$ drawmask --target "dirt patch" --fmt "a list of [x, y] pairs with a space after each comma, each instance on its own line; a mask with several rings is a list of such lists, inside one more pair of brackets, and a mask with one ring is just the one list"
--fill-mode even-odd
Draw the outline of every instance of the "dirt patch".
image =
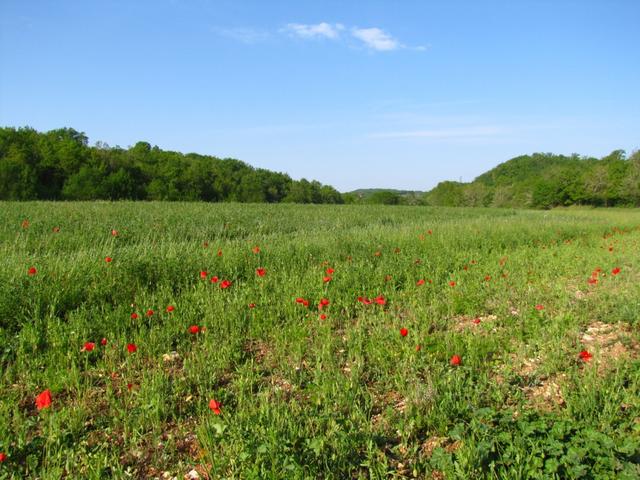
[[628, 325], [620, 323], [612, 324], [597, 321], [590, 324], [581, 335], [580, 338], [583, 348], [593, 356], [587, 363], [597, 365], [599, 373], [605, 373], [618, 361], [623, 359], [636, 358], [640, 352], [640, 344], [633, 339]]
[[[243, 349], [248, 355], [252, 357], [257, 364], [269, 363], [272, 356], [273, 347], [270, 344], [262, 340], [248, 340], [244, 345]], [[272, 367], [275, 365], [271, 365]]]
[[528, 403], [538, 410], [548, 412], [556, 409], [561, 408], [566, 404], [562, 394], [562, 385], [566, 380], [566, 375], [561, 374], [554, 376], [539, 380], [538, 384], [531, 386], [524, 387], [523, 391]]
[[474, 316], [476, 317], [462, 315], [453, 317], [452, 321], [454, 325], [453, 330], [460, 332], [469, 330], [475, 333], [488, 333], [498, 331], [495, 327], [488, 331], [484, 326], [488, 324], [492, 324], [496, 321], [498, 317], [492, 314], [488, 314], [483, 316]]

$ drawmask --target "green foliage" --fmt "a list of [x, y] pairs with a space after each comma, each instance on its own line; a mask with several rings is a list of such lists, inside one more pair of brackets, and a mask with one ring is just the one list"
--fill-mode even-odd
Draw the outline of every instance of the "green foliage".
[[41, 133], [29, 128], [0, 128], [0, 200], [58, 199], [75, 200], [89, 200], [98, 199], [115, 200], [126, 199], [207, 201], [211, 202], [232, 201], [256, 203], [294, 202], [299, 203], [343, 203], [341, 195], [332, 187], [305, 180], [295, 181], [285, 174], [254, 168], [236, 159], [221, 159], [210, 156], [164, 151], [145, 142], [138, 142], [128, 150], [99, 143], [92, 147], [88, 146], [88, 139], [84, 134], [68, 128]]

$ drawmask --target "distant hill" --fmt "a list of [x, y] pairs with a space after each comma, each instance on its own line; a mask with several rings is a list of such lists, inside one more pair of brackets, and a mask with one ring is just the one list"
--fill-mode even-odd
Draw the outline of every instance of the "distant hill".
[[566, 156], [547, 153], [537, 153], [517, 157], [501, 164], [479, 176], [473, 182], [467, 183], [448, 181], [442, 182], [424, 195], [424, 202], [430, 205], [453, 206], [484, 206], [546, 208], [571, 205], [616, 206], [640, 206], [640, 152], [636, 151], [628, 158], [623, 150], [617, 150], [600, 159], [576, 155]]
[[343, 193], [343, 197], [346, 203], [360, 203], [383, 204], [404, 204], [411, 205], [422, 204], [425, 192], [420, 191], [398, 190], [394, 189], [372, 188], [370, 189], [360, 189], [345, 193]]

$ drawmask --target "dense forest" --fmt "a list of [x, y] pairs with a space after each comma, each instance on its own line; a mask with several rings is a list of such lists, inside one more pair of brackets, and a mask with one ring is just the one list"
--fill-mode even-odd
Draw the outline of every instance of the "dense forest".
[[41, 133], [31, 128], [0, 128], [0, 200], [29, 200], [33, 199], [54, 200], [132, 199], [137, 200], [187, 200], [252, 202], [343, 203], [342, 195], [332, 187], [304, 179], [297, 181], [291, 179], [288, 175], [254, 168], [236, 159], [224, 159], [192, 153], [186, 154], [163, 150], [146, 142], [139, 142], [130, 148], [112, 147], [99, 142], [89, 147], [87, 136], [69, 127]]
[[139, 142], [128, 148], [112, 147], [100, 142], [91, 147], [85, 134], [67, 127], [43, 133], [27, 127], [23, 128], [0, 128], [0, 200], [89, 200], [98, 199], [235, 201], [240, 202], [351, 203], [406, 205], [516, 207], [539, 208], [574, 205], [613, 206], [640, 206], [640, 150], [628, 156], [623, 150], [617, 150], [600, 159], [576, 155], [568, 156], [538, 153], [514, 158], [481, 175], [469, 183], [445, 181], [427, 193], [410, 191], [367, 189], [341, 194], [333, 187], [305, 179], [293, 180], [286, 174], [255, 168], [241, 161], [191, 153], [186, 154], [163, 150], [146, 142]]
[[600, 159], [584, 157], [578, 155], [566, 156], [547, 153], [537, 153], [514, 158], [481, 175], [471, 183], [442, 182], [435, 188], [425, 194], [424, 202], [431, 205], [454, 206], [485, 206], [508, 207], [549, 208], [558, 206], [579, 205], [605, 206], [640, 206], [640, 151], [636, 151], [628, 157], [623, 150], [617, 150]]

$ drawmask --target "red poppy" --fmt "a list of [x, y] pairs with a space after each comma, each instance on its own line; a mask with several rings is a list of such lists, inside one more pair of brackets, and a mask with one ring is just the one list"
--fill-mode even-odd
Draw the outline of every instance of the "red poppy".
[[619, 267], [615, 267], [611, 272], [612, 275], [616, 275], [620, 273], [621, 269]]
[[318, 306], [318, 308], [319, 310], [330, 304], [330, 302], [328, 299], [324, 298], [322, 298], [319, 303]]
[[52, 229], [53, 233], [59, 233], [60, 231], [60, 227], [56, 227], [58, 226], [55, 227]]
[[474, 325], [475, 323], [476, 325], [481, 323], [481, 322], [480, 318], [475, 318], [473, 321]]
[[200, 271], [200, 278], [202, 279], [206, 279], [206, 278], [208, 274], [208, 272], [206, 271]]
[[385, 305], [386, 303], [386, 299], [381, 295], [377, 297], [373, 300], [379, 305]]
[[381, 256], [381, 252], [380, 251], [376, 251], [374, 254], [374, 256], [379, 257]]
[[266, 270], [263, 268], [257, 268], [256, 271], [257, 276], [262, 277], [266, 274]]
[[93, 351], [95, 347], [95, 343], [93, 342], [86, 342], [83, 347], [81, 351], [85, 351], [89, 352]]
[[222, 250], [218, 250], [217, 252], [217, 256], [220, 257], [223, 255]]
[[256, 254], [260, 253], [260, 250], [259, 246], [254, 246], [252, 249], [253, 253]]
[[327, 316], [324, 314], [322, 314], [319, 316], [320, 320], [326, 320]]
[[148, 309], [146, 313], [147, 316], [149, 317], [153, 316], [154, 312], [152, 309]]
[[111, 230], [111, 235], [115, 237], [116, 236], [118, 236], [118, 231], [114, 229]]
[[137, 350], [137, 346], [134, 344], [131, 343], [127, 344], [127, 349], [129, 353], [135, 353]]
[[592, 285], [593, 285], [597, 284], [598, 280], [597, 278], [591, 277], [588, 279], [588, 283]]
[[133, 386], [133, 384], [131, 383], [127, 383], [127, 388], [130, 392], [132, 390]]
[[0, 452], [0, 463], [4, 462], [4, 460], [5, 462], [7, 457], [6, 454], [4, 452]]
[[454, 287], [456, 286], [456, 282], [454, 281], [450, 281], [449, 284], [450, 287]]
[[215, 415], [220, 415], [221, 413], [221, 403], [213, 399], [211, 399], [209, 403], [209, 408], [213, 411]]
[[170, 312], [169, 313], [174, 311], [175, 309], [175, 307], [171, 305], [170, 305], [166, 307], [166, 312]]
[[488, 281], [487, 282], [491, 280], [491, 276], [487, 275], [484, 277], [484, 281]]
[[102, 338], [100, 342], [100, 343], [102, 346], [106, 346], [107, 344], [107, 340], [106, 338]]
[[425, 284], [425, 280], [423, 279], [419, 279], [416, 283], [417, 286], [420, 286]]
[[358, 296], [358, 301], [366, 305], [368, 305], [372, 303], [372, 300], [368, 299], [370, 298], [360, 296], [359, 298]]
[[335, 271], [334, 269], [329, 267], [330, 268], [327, 268], [325, 272], [326, 272], [327, 275], [332, 275]]
[[401, 328], [400, 330], [400, 334], [402, 337], [406, 337], [408, 334], [408, 330], [405, 328]]
[[592, 354], [585, 350], [584, 350], [579, 353], [579, 357], [582, 361], [587, 362], [592, 358]]
[[208, 248], [209, 244], [206, 240], [204, 243], [203, 241], [203, 246], [204, 248]]
[[450, 364], [453, 366], [459, 366], [461, 363], [461, 358], [460, 356], [456, 354], [457, 355], [453, 355], [450, 360]]
[[108, 256], [106, 258], [105, 256], [105, 261], [106, 263], [110, 263], [112, 262], [112, 258]]
[[219, 279], [217, 276], [213, 276], [210, 278], [210, 282], [212, 283], [216, 283], [220, 280]]
[[418, 344], [418, 346], [417, 344], [415, 348], [416, 352], [417, 352], [421, 351], [421, 347], [422, 349], [421, 345]]
[[428, 235], [432, 235], [432, 231], [430, 228], [427, 232]]
[[50, 407], [51, 403], [52, 403], [51, 392], [49, 389], [46, 389], [37, 396], [35, 401], [37, 409], [40, 410]]
[[32, 276], [36, 274], [37, 272], [36, 268], [34, 267], [30, 267], [28, 271], [28, 275]]
[[539, 311], [540, 311], [544, 309], [544, 306], [540, 304], [536, 304], [534, 308]]
[[387, 282], [392, 280], [392, 276], [388, 274], [384, 276], [386, 277], [384, 278], [385, 282]]
[[468, 271], [468, 267], [466, 264], [464, 267], [463, 265], [463, 270]]
[[28, 219], [24, 219], [21, 225], [23, 229], [25, 229], [29, 227], [30, 223]]
[[612, 252], [614, 248], [612, 247], [614, 246], [609, 246], [608, 250], [610, 251], [608, 252]]
[[132, 320], [138, 319], [138, 314], [134, 312], [134, 313], [131, 314], [130, 317]]
[[200, 331], [200, 327], [197, 325], [193, 325], [189, 327], [189, 333], [194, 334], [194, 335], [199, 333]]
[[255, 303], [251, 303], [247, 306], [251, 309], [255, 308], [256, 306], [256, 304]]
[[323, 277], [323, 282], [326, 283], [330, 282], [332, 279], [332, 277], [330, 276], [327, 276]]
[[223, 280], [220, 284], [220, 286], [222, 289], [226, 289], [230, 287], [232, 284], [232, 282], [228, 280]]
[[295, 301], [296, 301], [296, 303], [302, 304], [304, 301], [305, 300], [301, 297], [297, 297]]

